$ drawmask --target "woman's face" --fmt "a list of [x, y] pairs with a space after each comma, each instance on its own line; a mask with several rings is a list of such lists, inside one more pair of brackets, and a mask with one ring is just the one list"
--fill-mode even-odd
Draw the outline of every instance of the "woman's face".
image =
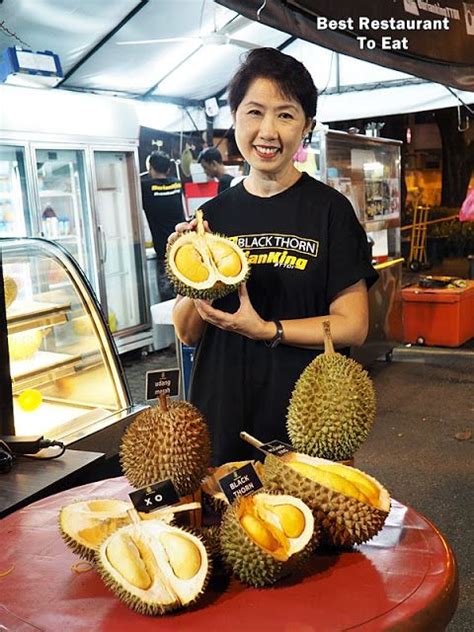
[[253, 169], [267, 175], [277, 175], [287, 170], [293, 163], [293, 157], [306, 133], [310, 128], [311, 120], [306, 118], [301, 105], [298, 101], [285, 97], [281, 92], [278, 84], [268, 79], [262, 78], [256, 78], [250, 85], [242, 101], [235, 112], [235, 136], [236, 142], [243, 156]]

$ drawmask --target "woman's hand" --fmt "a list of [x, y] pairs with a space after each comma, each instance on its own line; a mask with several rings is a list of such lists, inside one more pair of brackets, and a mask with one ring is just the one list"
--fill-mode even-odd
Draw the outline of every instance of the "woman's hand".
[[[169, 246], [177, 238], [182, 234], [187, 231], [196, 230], [197, 224], [197, 219], [195, 218], [188, 222], [182, 222], [178, 223], [175, 227], [175, 231], [169, 235], [167, 242]], [[207, 221], [204, 219], [203, 225], [206, 232], [211, 232]]]
[[235, 313], [229, 313], [213, 308], [208, 301], [198, 300], [194, 300], [196, 309], [203, 320], [221, 329], [237, 333], [252, 339], [259, 340], [269, 340], [275, 335], [275, 327], [274, 323], [263, 320], [254, 309], [250, 301], [247, 289], [246, 284], [242, 284], [239, 288], [240, 307]]

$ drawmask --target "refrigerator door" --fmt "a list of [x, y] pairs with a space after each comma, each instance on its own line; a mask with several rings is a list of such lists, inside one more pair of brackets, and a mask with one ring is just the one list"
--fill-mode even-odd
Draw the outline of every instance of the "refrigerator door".
[[135, 154], [131, 151], [94, 151], [95, 188], [94, 193], [97, 223], [97, 236], [102, 280], [101, 295], [106, 306], [109, 325], [121, 350], [120, 339], [129, 335], [135, 330], [149, 328], [148, 322], [144, 276], [144, 261], [140, 232], [137, 191], [134, 177], [135, 171]]
[[90, 205], [88, 195], [84, 150], [57, 148], [36, 148], [35, 153], [36, 179], [38, 190], [38, 216], [39, 236], [58, 242], [75, 258], [97, 292], [98, 282], [92, 239], [92, 227]]
[[24, 147], [12, 145], [0, 145], [0, 237], [25, 236], [30, 232], [29, 219], [29, 211], [30, 207], [27, 186], [25, 151]]

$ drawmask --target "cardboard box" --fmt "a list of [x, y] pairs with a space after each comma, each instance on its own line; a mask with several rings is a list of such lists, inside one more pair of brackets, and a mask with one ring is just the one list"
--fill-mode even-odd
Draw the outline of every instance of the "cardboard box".
[[454, 347], [458, 347], [474, 336], [474, 281], [467, 281], [468, 285], [466, 288], [445, 289], [424, 289], [416, 287], [402, 289], [404, 341], [408, 343], [420, 343], [428, 345]]

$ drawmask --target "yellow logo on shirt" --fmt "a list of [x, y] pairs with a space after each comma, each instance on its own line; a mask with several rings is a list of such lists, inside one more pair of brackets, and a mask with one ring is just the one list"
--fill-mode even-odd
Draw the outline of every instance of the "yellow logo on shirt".
[[[319, 241], [294, 235], [270, 234], [253, 234], [249, 235], [235, 236], [229, 238], [239, 245], [244, 251], [250, 264], [255, 265], [269, 264], [278, 267], [301, 270], [305, 269], [308, 263], [310, 257], [317, 258], [319, 249]], [[263, 250], [267, 252], [257, 252]]]

